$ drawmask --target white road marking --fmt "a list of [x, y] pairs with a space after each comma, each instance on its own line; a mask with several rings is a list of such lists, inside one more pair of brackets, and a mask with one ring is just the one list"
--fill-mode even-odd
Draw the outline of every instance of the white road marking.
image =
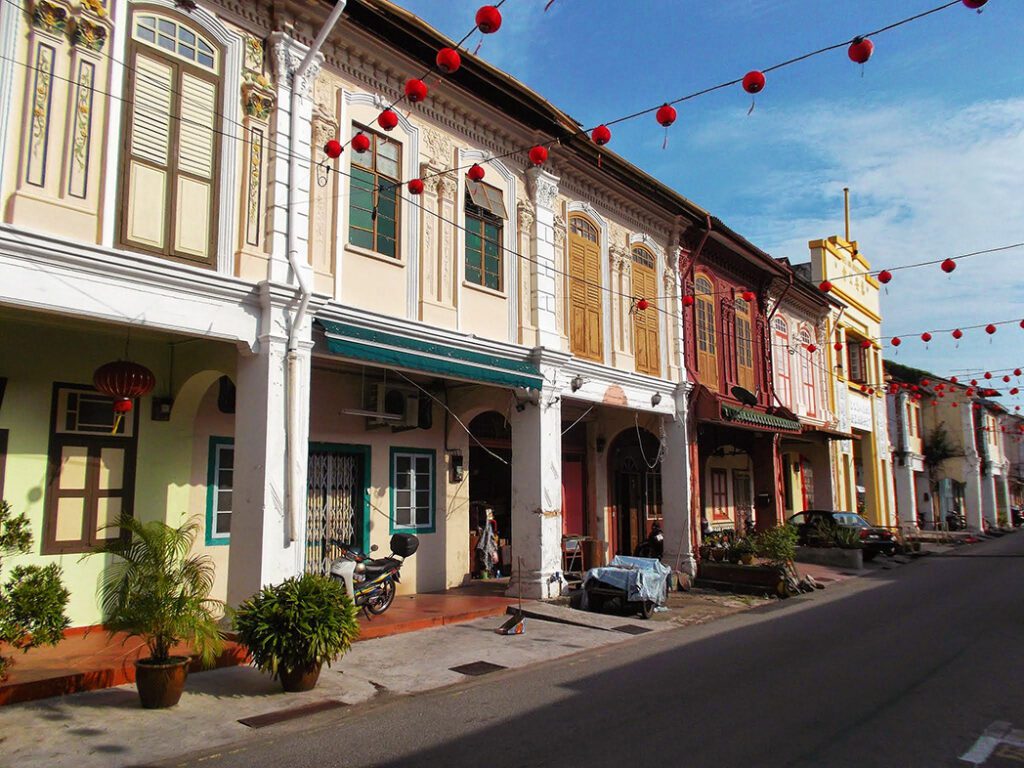
[[959, 759], [977, 766], [984, 764], [999, 744], [1006, 740], [1005, 738], [1009, 733], [1012, 727], [1010, 723], [1002, 721], [992, 723], [965, 754], [961, 755]]

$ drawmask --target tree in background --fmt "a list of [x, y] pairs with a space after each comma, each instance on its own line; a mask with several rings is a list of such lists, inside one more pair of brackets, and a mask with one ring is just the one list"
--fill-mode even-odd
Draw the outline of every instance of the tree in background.
[[[62, 571], [58, 565], [52, 564], [45, 567], [35, 566], [15, 566], [6, 581], [0, 585], [0, 651], [4, 645], [24, 651], [42, 645], [55, 645], [63, 639], [64, 633], [70, 622], [64, 612], [70, 595], [61, 582]], [[30, 552], [32, 539], [28, 520], [24, 514], [14, 517], [9, 502], [0, 500], [0, 574], [2, 574], [2, 557]], [[0, 682], [6, 678], [13, 660], [0, 652]]]

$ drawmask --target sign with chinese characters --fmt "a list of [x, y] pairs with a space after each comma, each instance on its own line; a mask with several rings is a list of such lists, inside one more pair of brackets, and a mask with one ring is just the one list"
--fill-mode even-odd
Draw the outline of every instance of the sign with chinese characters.
[[848, 397], [848, 409], [851, 427], [869, 432], [873, 430], [873, 425], [872, 410], [870, 398], [860, 394], [851, 392]]

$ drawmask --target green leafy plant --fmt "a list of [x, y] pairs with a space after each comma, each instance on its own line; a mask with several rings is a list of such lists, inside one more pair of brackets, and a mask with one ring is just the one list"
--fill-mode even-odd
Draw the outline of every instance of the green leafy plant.
[[753, 555], [756, 553], [756, 549], [752, 541], [746, 537], [737, 539], [732, 548], [737, 551], [737, 554], [741, 556], [746, 555]]
[[807, 545], [815, 547], [830, 547], [836, 545], [835, 534], [836, 524], [826, 521], [824, 517], [815, 517], [807, 533]]
[[105, 571], [100, 587], [101, 603], [105, 626], [111, 634], [123, 632], [143, 639], [155, 664], [169, 662], [171, 649], [180, 642], [187, 642], [206, 666], [210, 665], [222, 650], [223, 640], [216, 617], [224, 604], [210, 597], [214, 581], [214, 567], [210, 558], [190, 553], [200, 527], [194, 519], [174, 528], [160, 521], [142, 522], [126, 514], [113, 527], [122, 528], [124, 535], [108, 542], [94, 552], [115, 556], [115, 560]]
[[767, 559], [771, 564], [779, 566], [788, 566], [795, 556], [798, 536], [797, 531], [790, 525], [781, 525], [761, 532], [755, 538], [755, 545], [758, 555]]
[[863, 544], [861, 539], [859, 530], [848, 526], [835, 526], [832, 535], [833, 543], [837, 548], [846, 549], [857, 549], [862, 548]]
[[256, 667], [277, 677], [282, 670], [298, 670], [324, 663], [330, 666], [332, 660], [348, 651], [358, 634], [357, 608], [339, 582], [317, 574], [306, 574], [262, 589], [235, 610], [234, 623], [240, 642], [246, 646]]
[[[7, 581], [0, 586], [0, 641], [24, 652], [31, 648], [43, 645], [55, 645], [61, 641], [70, 622], [64, 612], [70, 595], [61, 582], [62, 570], [57, 564], [45, 566], [18, 566], [13, 568]], [[0, 567], [2, 567], [2, 557], [30, 552], [32, 540], [28, 518], [24, 515], [13, 516], [10, 504], [0, 499]], [[0, 682], [6, 678], [12, 661], [10, 657], [0, 656]]]

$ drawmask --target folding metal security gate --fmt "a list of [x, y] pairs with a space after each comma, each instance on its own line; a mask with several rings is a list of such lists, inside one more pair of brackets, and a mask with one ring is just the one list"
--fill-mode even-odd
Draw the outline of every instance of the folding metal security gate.
[[308, 482], [305, 562], [307, 572], [327, 574], [331, 560], [339, 555], [339, 542], [363, 549], [365, 477], [364, 472], [364, 456], [360, 453], [345, 450], [340, 446], [327, 446], [319, 444], [311, 448], [308, 461]]

